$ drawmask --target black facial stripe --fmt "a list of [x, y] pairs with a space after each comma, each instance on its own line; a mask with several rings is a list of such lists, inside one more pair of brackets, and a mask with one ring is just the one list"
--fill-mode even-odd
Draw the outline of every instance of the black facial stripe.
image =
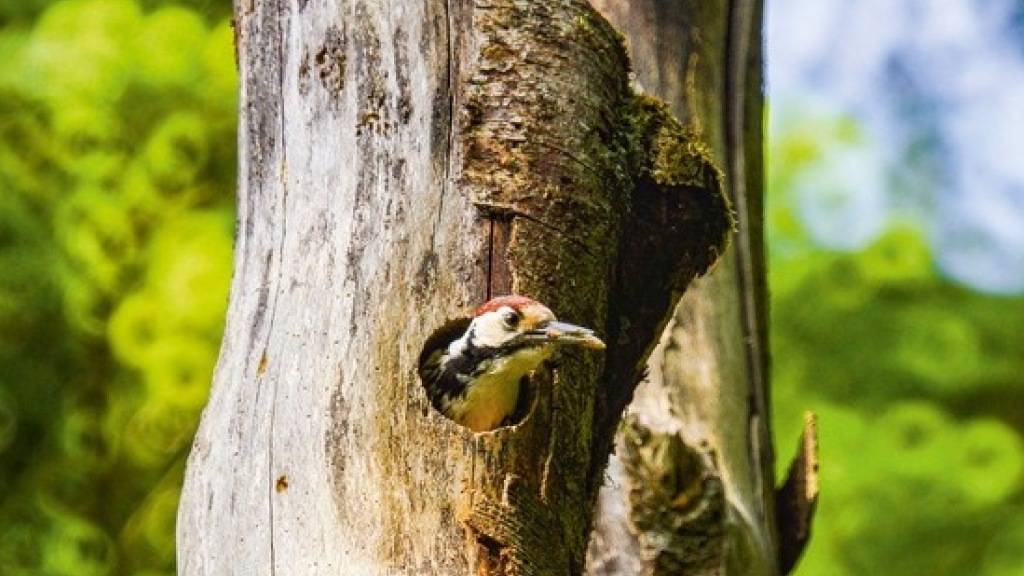
[[495, 356], [499, 355], [503, 349], [501, 348], [486, 346], [478, 346], [474, 343], [475, 337], [475, 328], [470, 330], [464, 349], [459, 356], [451, 358], [449, 365], [455, 371], [460, 374], [469, 375], [475, 375], [481, 373]]

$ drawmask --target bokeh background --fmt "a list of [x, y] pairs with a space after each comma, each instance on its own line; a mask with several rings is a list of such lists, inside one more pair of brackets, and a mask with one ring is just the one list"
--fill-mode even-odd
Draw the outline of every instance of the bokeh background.
[[1024, 2], [1015, 0], [768, 0], [769, 164], [768, 213], [775, 421], [780, 473], [795, 449], [801, 410], [809, 406], [821, 415], [822, 492], [812, 544], [797, 573], [801, 576], [924, 576], [941, 575], [1024, 576], [1024, 448], [1024, 160]]
[[[768, 0], [769, 160], [768, 210], [775, 422], [781, 469], [794, 451], [803, 408], [820, 414], [824, 485], [813, 542], [797, 573], [804, 576], [1024, 575], [1024, 130], [1024, 2], [1012, 0]], [[207, 392], [225, 312], [233, 233], [236, 82], [228, 0], [0, 0], [0, 575], [153, 576], [173, 574], [175, 512], [187, 449]]]
[[230, 273], [234, 212], [236, 85], [229, 0], [205, 0], [178, 3], [139, 0], [0, 0], [0, 575], [155, 576], [173, 574], [175, 514], [185, 458], [208, 388], [219, 345]]

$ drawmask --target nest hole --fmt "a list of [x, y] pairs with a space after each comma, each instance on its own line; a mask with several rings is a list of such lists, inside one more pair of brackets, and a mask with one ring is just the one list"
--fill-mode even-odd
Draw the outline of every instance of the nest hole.
[[443, 354], [450, 344], [462, 336], [468, 328], [472, 318], [466, 317], [447, 321], [433, 332], [426, 340], [418, 359], [417, 372], [426, 395], [433, 409], [450, 421], [463, 428], [477, 433], [490, 432], [522, 424], [533, 410], [537, 399], [534, 385], [530, 376], [523, 377], [520, 381], [515, 407], [498, 426], [485, 430], [475, 430], [456, 419], [444, 409], [453, 400], [457, 399], [467, 391], [465, 384], [449, 379], [443, 382], [444, 376], [431, 368], [437, 354]]

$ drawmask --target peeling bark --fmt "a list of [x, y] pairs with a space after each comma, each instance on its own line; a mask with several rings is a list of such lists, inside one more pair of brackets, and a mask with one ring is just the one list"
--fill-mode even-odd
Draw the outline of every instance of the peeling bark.
[[[619, 418], [685, 285], [708, 268], [722, 250], [731, 225], [720, 166], [693, 126], [677, 122], [662, 103], [633, 93], [621, 36], [584, 0], [262, 0], [237, 0], [236, 13], [241, 83], [239, 222], [230, 307], [214, 387], [190, 456], [178, 522], [178, 561], [181, 574], [581, 574], [593, 511]], [[521, 424], [476, 435], [433, 411], [417, 376], [417, 361], [426, 339], [491, 295], [507, 292], [525, 293], [549, 305], [561, 318], [598, 328], [610, 345], [606, 359], [571, 351], [532, 377], [533, 409]]]

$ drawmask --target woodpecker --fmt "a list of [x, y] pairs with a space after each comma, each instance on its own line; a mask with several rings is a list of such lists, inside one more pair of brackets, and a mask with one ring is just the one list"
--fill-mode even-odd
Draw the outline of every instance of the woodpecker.
[[520, 399], [521, 382], [561, 346], [577, 346], [598, 350], [604, 349], [605, 345], [590, 329], [559, 321], [548, 307], [526, 296], [512, 295], [493, 298], [476, 309], [467, 327], [464, 323], [447, 332], [435, 335], [433, 345], [429, 340], [420, 359], [419, 372], [433, 406], [456, 422], [476, 432], [488, 431], [508, 423], [508, 419], [515, 412]]

